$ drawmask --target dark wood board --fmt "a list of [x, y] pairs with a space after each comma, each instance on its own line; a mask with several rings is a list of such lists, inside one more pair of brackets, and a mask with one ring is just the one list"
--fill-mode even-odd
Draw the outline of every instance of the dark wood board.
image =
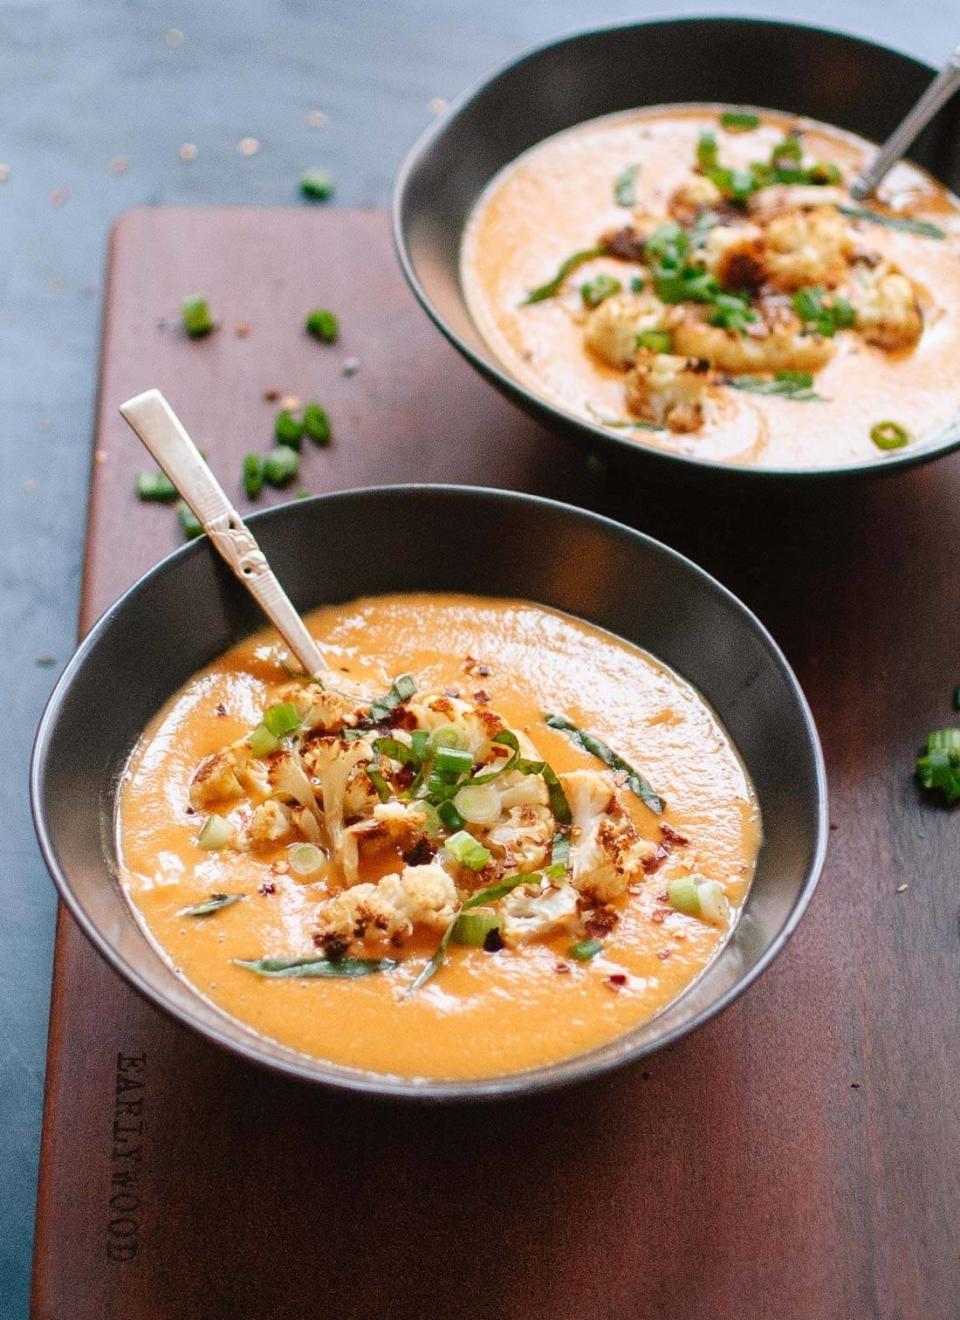
[[[261, 398], [266, 387], [324, 400], [335, 422], [335, 445], [306, 455], [302, 486], [315, 491], [396, 480], [446, 480], [518, 487], [586, 504], [663, 537], [692, 554], [755, 607], [785, 647], [807, 690], [825, 742], [834, 828], [826, 873], [797, 935], [769, 972], [721, 1018], [645, 1064], [545, 1098], [479, 1106], [405, 1107], [321, 1092], [243, 1064], [169, 1021], [126, 988], [61, 912], [58, 931], [36, 1244], [33, 1313], [44, 1320], [176, 1320], [180, 1317], [552, 1317], [789, 1320], [954, 1320], [960, 1312], [958, 1094], [960, 949], [956, 919], [960, 816], [921, 802], [908, 772], [925, 731], [951, 722], [950, 691], [960, 680], [960, 614], [954, 561], [960, 504], [960, 457], [893, 479], [828, 490], [740, 498], [587, 475], [582, 455], [514, 412], [442, 341], [401, 284], [382, 212], [152, 209], [127, 213], [113, 235], [80, 632], [129, 584], [178, 542], [170, 511], [135, 504], [130, 487], [142, 456], [115, 412], [119, 401], [153, 384], [164, 389], [229, 486], [244, 451], [267, 444], [274, 407]], [[224, 324], [207, 342], [187, 343], [172, 326], [181, 296], [200, 289]], [[305, 310], [320, 302], [342, 312], [342, 344], [322, 349], [298, 331]], [[142, 1115], [116, 1109], [118, 1073], [129, 1080], [119, 1098], [143, 1100]], [[340, 374], [347, 356], [361, 360], [356, 376]]]

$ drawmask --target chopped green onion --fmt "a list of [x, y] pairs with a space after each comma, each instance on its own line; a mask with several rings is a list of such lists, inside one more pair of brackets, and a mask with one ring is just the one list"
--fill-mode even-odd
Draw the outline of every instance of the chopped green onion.
[[670, 354], [672, 347], [671, 335], [669, 331], [661, 330], [646, 330], [638, 334], [636, 340], [636, 348], [641, 349], [647, 349], [659, 354]]
[[470, 824], [491, 825], [499, 818], [502, 809], [501, 798], [496, 788], [488, 784], [481, 785], [465, 784], [456, 794], [452, 802], [462, 818]]
[[873, 443], [879, 448], [886, 451], [893, 450], [906, 446], [910, 441], [910, 433], [900, 424], [891, 420], [887, 420], [876, 423], [871, 429], [870, 436]]
[[305, 329], [311, 336], [325, 343], [333, 343], [337, 341], [339, 330], [339, 320], [336, 314], [330, 310], [317, 308], [311, 311], [308, 315], [305, 322]]
[[706, 177], [711, 180], [726, 198], [739, 204], [745, 203], [760, 185], [754, 171], [735, 170], [718, 166], [704, 171]]
[[265, 481], [277, 488], [286, 485], [298, 474], [300, 465], [300, 456], [297, 450], [286, 444], [282, 444], [267, 454], [263, 461], [263, 473]]
[[472, 835], [466, 831], [459, 831], [445, 840], [445, 848], [454, 857], [456, 861], [474, 871], [480, 871], [491, 861], [491, 853]]
[[268, 957], [254, 960], [233, 959], [234, 964], [264, 977], [277, 978], [325, 978], [346, 977], [353, 978], [392, 970], [399, 965], [395, 959], [317, 958], [301, 958], [285, 959]]
[[818, 185], [838, 185], [842, 183], [842, 170], [833, 162], [816, 162], [807, 169], [807, 182]]
[[395, 679], [387, 693], [382, 697], [375, 700], [370, 707], [370, 716], [374, 723], [379, 723], [386, 719], [390, 712], [411, 698], [417, 691], [415, 682], [410, 674], [404, 674]]
[[390, 787], [382, 772], [371, 763], [365, 766], [366, 773], [378, 796], [379, 800], [383, 803], [389, 802], [393, 795]]
[[[439, 811], [433, 804], [425, 800], [418, 800], [416, 804], [418, 810], [425, 815], [425, 832], [432, 837], [439, 835], [442, 827]], [[457, 828], [462, 828], [462, 820]]]
[[633, 207], [636, 202], [636, 180], [641, 168], [639, 164], [635, 163], [627, 166], [617, 177], [614, 184], [614, 200], [617, 205], [627, 208]]
[[177, 499], [177, 490], [165, 473], [158, 469], [153, 471], [142, 471], [137, 475], [135, 488], [137, 497], [142, 501], [171, 503]]
[[666, 221], [656, 227], [650, 235], [644, 240], [643, 249], [645, 259], [648, 263], [675, 266], [680, 265], [689, 248], [689, 238], [680, 225], [673, 221]]
[[453, 800], [447, 800], [440, 803], [436, 808], [437, 815], [445, 827], [452, 831], [462, 831], [466, 822], [457, 810]]
[[412, 748], [394, 737], [380, 737], [373, 742], [374, 749], [382, 755], [402, 764], [417, 765], [418, 759]]
[[585, 962], [589, 961], [602, 951], [603, 945], [601, 940], [594, 938], [574, 942], [569, 948], [568, 952], [571, 957], [578, 961]]
[[585, 751], [599, 759], [612, 769], [625, 774], [627, 785], [654, 813], [659, 814], [664, 810], [664, 801], [653, 789], [645, 778], [607, 745], [598, 738], [586, 731], [580, 729], [561, 716], [547, 714], [543, 717], [548, 727], [568, 733], [573, 742]]
[[699, 136], [696, 151], [696, 157], [698, 166], [705, 171], [716, 168], [718, 164], [718, 149], [716, 137], [712, 132], [704, 131]]
[[927, 790], [941, 792], [947, 803], [952, 804], [960, 800], [960, 728], [934, 732], [928, 736], [926, 754], [917, 759], [916, 772], [922, 787]]
[[234, 837], [234, 827], [229, 821], [217, 814], [210, 814], [205, 820], [196, 840], [198, 846], [205, 849], [218, 850], [228, 845]]
[[501, 931], [503, 926], [503, 917], [491, 910], [479, 908], [473, 911], [461, 913], [455, 921], [451, 938], [454, 943], [470, 947], [482, 947], [492, 931]]
[[555, 866], [563, 866], [564, 870], [568, 869], [570, 861], [570, 837], [568, 832], [558, 829], [554, 835], [551, 856], [551, 864]]
[[264, 462], [262, 456], [256, 453], [249, 453], [244, 457], [242, 473], [244, 489], [249, 498], [254, 499], [258, 497], [262, 491], [264, 484]]
[[802, 145], [797, 135], [788, 133], [782, 140], [773, 147], [770, 159], [770, 164], [773, 169], [794, 165], [798, 166], [802, 163], [803, 153]]
[[926, 749], [928, 753], [939, 752], [960, 752], [960, 728], [952, 727], [933, 732], [928, 735]]
[[459, 912], [448, 925], [442, 936], [434, 955], [424, 967], [406, 992], [408, 997], [434, 976], [442, 965], [446, 949], [451, 939], [457, 922], [463, 913], [498, 900], [520, 885], [527, 883], [536, 883], [540, 878], [537, 873], [527, 874], [519, 873], [498, 882], [492, 886], [479, 891], [463, 902]]
[[759, 116], [750, 112], [723, 111], [720, 117], [720, 121], [723, 128], [731, 132], [755, 130], [760, 124]]
[[646, 282], [643, 276], [635, 276], [631, 278], [630, 285], [630, 291], [636, 294], [643, 291]]
[[411, 749], [415, 760], [419, 763], [423, 762], [427, 758], [429, 746], [429, 736], [427, 731], [418, 729], [413, 732], [411, 736]]
[[740, 376], [732, 379], [728, 382], [731, 388], [763, 395], [769, 395], [786, 398], [795, 401], [824, 401], [822, 397], [813, 390], [813, 377], [811, 373], [803, 372], [778, 372], [771, 378], [748, 375]]
[[445, 746], [440, 746], [436, 751], [434, 764], [436, 772], [442, 776], [450, 775], [459, 776], [470, 772], [473, 764], [473, 754], [468, 750]]
[[326, 171], [319, 169], [310, 169], [301, 176], [299, 186], [301, 194], [305, 199], [312, 201], [326, 201], [333, 195], [335, 186], [331, 175]]
[[261, 759], [273, 754], [280, 748], [280, 740], [262, 723], [254, 729], [247, 739], [252, 755], [256, 758]]
[[264, 712], [263, 723], [272, 735], [279, 738], [296, 731], [301, 725], [301, 717], [297, 707], [293, 702], [283, 702], [271, 706]]
[[839, 296], [834, 296], [829, 303], [825, 299], [825, 292], [820, 286], [807, 286], [796, 291], [792, 297], [792, 307], [804, 325], [810, 327], [817, 333], [827, 337], [833, 337], [837, 330], [851, 327], [856, 319], [854, 310], [847, 300]]
[[302, 421], [294, 416], [290, 409], [280, 409], [276, 416], [274, 430], [276, 441], [281, 445], [289, 446], [295, 449], [300, 449], [304, 432], [304, 426]]
[[453, 748], [461, 750], [467, 750], [469, 746], [469, 739], [467, 733], [462, 727], [452, 724], [445, 724], [436, 728], [429, 736], [427, 745], [429, 754], [434, 757], [440, 748]]
[[622, 285], [621, 281], [605, 273], [599, 273], [594, 279], [586, 282], [580, 286], [580, 292], [584, 305], [589, 308], [595, 308], [606, 299], [622, 290]]
[[849, 218], [871, 221], [890, 228], [942, 240], [948, 236], [945, 230], [930, 222], [906, 216], [890, 214], [869, 209], [838, 204], [837, 210]]
[[319, 847], [310, 843], [298, 843], [291, 846], [288, 850], [289, 868], [300, 878], [308, 878], [326, 870], [327, 862], [327, 857]]
[[453, 798], [458, 790], [458, 775], [444, 775], [432, 770], [426, 780], [425, 789], [427, 798], [438, 805], [442, 802]]
[[588, 261], [605, 254], [605, 250], [602, 246], [575, 252], [562, 263], [553, 279], [542, 285], [530, 291], [521, 305], [525, 306], [537, 303], [551, 298], [557, 295], [560, 291], [566, 278], [581, 265]]
[[669, 903], [676, 911], [693, 916], [701, 916], [701, 910], [699, 890], [695, 877], [690, 875], [673, 878], [667, 885], [667, 895]]
[[303, 428], [308, 437], [321, 447], [326, 446], [331, 439], [332, 429], [328, 414], [324, 408], [317, 402], [311, 402], [306, 404], [303, 410]]
[[204, 533], [203, 526], [185, 501], [180, 501], [177, 506], [177, 515], [180, 526], [185, 538], [189, 540], [195, 539]]
[[202, 297], [193, 297], [183, 301], [181, 305], [182, 320], [185, 332], [191, 338], [198, 338], [208, 335], [216, 328], [212, 318], [207, 300]]
[[757, 321], [757, 315], [751, 308], [747, 299], [739, 295], [721, 292], [716, 295], [709, 319], [709, 324], [744, 334], [748, 323]]
[[654, 268], [654, 282], [657, 295], [665, 302], [672, 304], [688, 301], [706, 303], [713, 302], [721, 291], [717, 278], [705, 269], [697, 266], [661, 266]]
[[180, 915], [194, 917], [202, 917], [210, 915], [241, 900], [245, 896], [241, 894], [214, 893], [206, 900], [181, 910]]

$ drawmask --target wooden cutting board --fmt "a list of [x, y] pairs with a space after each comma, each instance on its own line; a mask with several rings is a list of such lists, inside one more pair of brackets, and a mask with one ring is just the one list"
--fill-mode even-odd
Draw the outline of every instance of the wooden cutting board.
[[[445, 1108], [390, 1105], [313, 1090], [242, 1063], [172, 1023], [126, 988], [61, 912], [58, 926], [36, 1241], [34, 1315], [45, 1320], [197, 1320], [202, 1317], [571, 1317], [676, 1320], [856, 1320], [866, 1316], [955, 1320], [960, 1302], [957, 886], [960, 816], [921, 802], [909, 774], [916, 746], [928, 729], [951, 723], [950, 692], [960, 679], [957, 566], [960, 457], [887, 481], [801, 495], [717, 499], [709, 489], [673, 491], [588, 475], [582, 456], [515, 412], [443, 342], [402, 286], [382, 212], [142, 209], [123, 217], [112, 243], [80, 631], [179, 540], [170, 510], [136, 504], [130, 489], [142, 455], [115, 412], [120, 401], [154, 384], [165, 391], [231, 490], [244, 452], [267, 445], [275, 406], [262, 397], [270, 389], [324, 401], [335, 423], [333, 447], [306, 452], [301, 484], [311, 492], [398, 480], [442, 480], [517, 487], [589, 505], [669, 540], [701, 561], [756, 608], [786, 648], [811, 699], [827, 752], [834, 829], [827, 870], [800, 930], [770, 971], [731, 1010], [669, 1051], [588, 1085], [528, 1101]], [[175, 328], [180, 298], [202, 291], [223, 325], [210, 339], [190, 344]], [[305, 311], [320, 303], [341, 312], [340, 345], [320, 347], [300, 332]]]

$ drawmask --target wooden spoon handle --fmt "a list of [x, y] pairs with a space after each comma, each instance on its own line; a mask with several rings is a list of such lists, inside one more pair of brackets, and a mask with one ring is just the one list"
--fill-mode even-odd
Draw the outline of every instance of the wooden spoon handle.
[[264, 611], [308, 674], [321, 675], [328, 671], [319, 649], [271, 568], [257, 542], [233, 506], [163, 394], [153, 388], [121, 404], [119, 410], [202, 524], [215, 548]]

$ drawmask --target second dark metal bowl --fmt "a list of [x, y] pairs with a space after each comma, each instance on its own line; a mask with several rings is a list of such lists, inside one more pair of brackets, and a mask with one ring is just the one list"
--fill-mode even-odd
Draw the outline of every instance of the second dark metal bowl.
[[231, 1018], [178, 977], [143, 934], [117, 881], [113, 826], [118, 785], [130, 752], [157, 709], [201, 667], [262, 623], [251, 601], [204, 538], [176, 552], [144, 577], [92, 629], [59, 680], [40, 724], [32, 769], [32, 800], [41, 848], [64, 902], [97, 949], [137, 990], [185, 1024], [244, 1057], [301, 1079], [384, 1095], [444, 1099], [502, 1096], [584, 1078], [650, 1052], [690, 1031], [729, 1003], [770, 963], [800, 919], [820, 872], [826, 840], [826, 790], [820, 745], [805, 700], [780, 650], [753, 615], [706, 573], [666, 546], [605, 518], [528, 496], [461, 487], [421, 486], [353, 491], [281, 506], [250, 518], [258, 539], [299, 609], [390, 591], [453, 591], [527, 598], [579, 616], [648, 649], [697, 687], [725, 722], [756, 788], [766, 830], [756, 875], [733, 935], [694, 985], [656, 1017], [596, 1050], [547, 1067], [476, 1081], [419, 1082], [339, 1066], [302, 1055]]
[[[461, 289], [459, 262], [462, 236], [472, 208], [492, 176], [533, 145], [584, 120], [639, 106], [684, 102], [715, 102], [776, 108], [833, 124], [875, 141], [884, 139], [934, 76], [932, 68], [892, 50], [839, 33], [793, 24], [745, 19], [701, 18], [647, 22], [583, 33], [535, 50], [501, 69], [462, 96], [417, 142], [399, 173], [393, 201], [393, 235], [404, 274], [425, 310], [468, 361], [516, 404], [591, 451], [603, 451], [612, 461], [631, 462], [671, 479], [700, 474], [742, 483], [850, 477], [896, 472], [960, 447], [960, 425], [933, 443], [916, 445], [873, 461], [828, 468], [751, 468], [671, 453], [577, 418], [525, 387], [505, 369], [474, 326]], [[960, 97], [955, 97], [920, 137], [909, 155], [954, 191], [960, 190]]]

